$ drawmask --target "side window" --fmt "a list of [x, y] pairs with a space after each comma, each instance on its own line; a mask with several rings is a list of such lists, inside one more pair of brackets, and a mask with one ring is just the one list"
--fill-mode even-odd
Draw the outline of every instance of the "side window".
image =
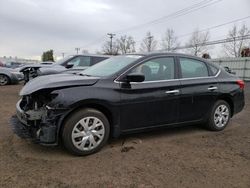
[[182, 78], [188, 78], [203, 77], [207, 77], [208, 75], [208, 70], [206, 64], [204, 62], [193, 59], [185, 58], [180, 58], [180, 64], [181, 68]]
[[79, 62], [78, 66], [86, 67], [84, 66], [90, 66], [91, 62], [91, 58], [90, 57], [84, 56], [85, 57], [80, 57], [80, 64]]
[[209, 67], [212, 73], [212, 76], [214, 76], [218, 73], [219, 69], [212, 65], [209, 65]]
[[162, 58], [158, 58], [152, 59], [141, 64], [136, 67], [129, 72], [136, 72], [144, 74], [145, 78], [145, 81], [150, 81], [165, 80], [174, 79], [175, 72], [174, 59], [173, 57], [166, 57]]
[[90, 57], [84, 57], [86, 56], [82, 57], [80, 56], [78, 57], [77, 57], [68, 62], [67, 64], [71, 64], [74, 66], [72, 67], [80, 66], [84, 66], [82, 67], [89, 66], [90, 66], [91, 61]]
[[73, 65], [73, 67], [78, 66], [80, 62], [80, 57], [75, 57], [77, 58], [74, 58], [67, 63], [69, 65]]
[[108, 58], [104, 57], [92, 57], [92, 65], [93, 65], [102, 61]]

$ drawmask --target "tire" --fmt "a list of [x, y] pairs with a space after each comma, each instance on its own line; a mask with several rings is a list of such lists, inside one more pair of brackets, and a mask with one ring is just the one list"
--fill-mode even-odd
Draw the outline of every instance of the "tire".
[[207, 127], [209, 130], [214, 131], [220, 131], [224, 129], [228, 124], [230, 120], [231, 116], [231, 110], [230, 106], [226, 101], [222, 100], [218, 100], [214, 105], [211, 112], [210, 111], [210, 116], [208, 120]]
[[107, 141], [109, 137], [110, 131], [110, 125], [108, 120], [105, 115], [101, 112], [97, 110], [90, 108], [85, 108], [87, 109], [82, 109], [75, 112], [68, 117], [65, 122], [63, 127], [62, 136], [62, 140], [65, 147], [68, 151], [75, 155], [87, 155], [92, 154], [100, 150], [104, 146]]
[[10, 78], [6, 75], [4, 74], [0, 74], [0, 86], [2, 86], [10, 84]]

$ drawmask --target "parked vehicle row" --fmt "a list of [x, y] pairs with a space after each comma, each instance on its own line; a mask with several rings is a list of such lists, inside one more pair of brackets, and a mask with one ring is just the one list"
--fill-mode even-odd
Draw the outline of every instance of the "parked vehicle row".
[[99, 62], [108, 58], [109, 58], [109, 56], [99, 55], [73, 55], [62, 59], [53, 64], [49, 62], [38, 64], [27, 65], [21, 68], [20, 70], [24, 75], [25, 84], [26, 83], [30, 80], [38, 76], [55, 74], [68, 72], [66, 73], [74, 73], [79, 72]]
[[5, 62], [4, 67], [15, 69], [23, 66], [24, 66], [24, 64], [19, 62], [11, 61], [6, 63]]
[[22, 66], [25, 64], [18, 62], [14, 61], [2, 62], [0, 60], [0, 67], [13, 68], [14, 69]]
[[19, 70], [10, 68], [2, 67], [0, 67], [0, 86], [11, 84], [15, 84], [22, 80], [23, 80], [24, 76], [23, 75]]
[[101, 55], [73, 55], [62, 59], [56, 62], [55, 63], [50, 61], [42, 62], [38, 64], [32, 64], [24, 65], [19, 63], [11, 62], [4, 64], [3, 65], [0, 69], [0, 85], [3, 86], [1, 85], [15, 84], [22, 80], [26, 83], [30, 80], [38, 76], [50, 75], [53, 74], [66, 73], [71, 74], [76, 73], [82, 71], [91, 66], [99, 62], [108, 58], [109, 58], [109, 56]]
[[39, 77], [27, 83], [22, 89], [20, 93], [21, 98], [16, 105], [16, 116], [12, 117], [13, 130], [21, 137], [29, 137], [44, 145], [57, 145], [61, 141], [70, 152], [77, 155], [87, 155], [98, 151], [104, 146], [110, 136], [116, 137], [120, 135], [170, 126], [202, 123], [209, 129], [213, 131], [221, 131], [227, 126], [231, 117], [242, 110], [244, 106], [244, 82], [221, 68], [201, 58], [182, 54], [170, 53], [155, 53], [151, 54], [135, 54], [112, 57], [101, 62], [77, 74], [59, 74]]

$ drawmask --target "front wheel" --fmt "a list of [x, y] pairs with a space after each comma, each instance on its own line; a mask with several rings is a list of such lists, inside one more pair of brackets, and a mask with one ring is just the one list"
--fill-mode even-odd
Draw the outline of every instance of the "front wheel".
[[3, 74], [0, 74], [0, 84], [1, 86], [8, 85], [10, 82], [10, 80], [8, 76]]
[[229, 105], [226, 101], [222, 100], [218, 100], [214, 105], [210, 114], [210, 116], [207, 125], [208, 128], [213, 131], [218, 131], [222, 130], [228, 125], [231, 115], [231, 110]]
[[94, 109], [87, 108], [87, 109], [78, 110], [74, 113], [68, 117], [64, 124], [62, 135], [62, 139], [65, 147], [72, 153], [76, 155], [88, 155], [96, 152], [102, 148], [108, 140], [110, 131], [110, 127], [109, 122], [105, 115], [99, 111]]

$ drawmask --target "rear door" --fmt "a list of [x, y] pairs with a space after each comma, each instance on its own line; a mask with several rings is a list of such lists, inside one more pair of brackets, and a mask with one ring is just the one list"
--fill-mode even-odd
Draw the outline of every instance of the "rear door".
[[202, 61], [190, 58], [183, 57], [179, 57], [178, 60], [181, 89], [180, 102], [180, 114], [179, 121], [182, 122], [193, 121], [200, 120], [207, 116], [212, 107], [216, 100], [218, 95], [218, 85], [217, 81], [215, 77], [211, 75], [208, 65]]

